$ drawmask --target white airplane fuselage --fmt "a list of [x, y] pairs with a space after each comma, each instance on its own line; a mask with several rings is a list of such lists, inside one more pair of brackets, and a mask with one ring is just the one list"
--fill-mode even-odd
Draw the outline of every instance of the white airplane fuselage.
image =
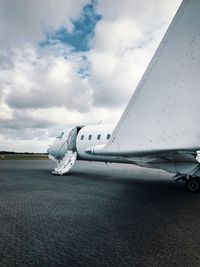
[[200, 191], [200, 137], [199, 114], [199, 102], [200, 94], [199, 85], [200, 81], [199, 77], [200, 63], [200, 36], [199, 32], [200, 24], [200, 0], [183, 0], [176, 14], [136, 88], [116, 127], [110, 124], [78, 127], [71, 128], [62, 133], [48, 150], [49, 157], [57, 162], [57, 166], [54, 173], [61, 175], [69, 171], [77, 159], [92, 161], [114, 162], [129, 163], [145, 167], [161, 169], [175, 174], [174, 178], [176, 181], [181, 179], [186, 181], [186, 188], [192, 192], [196, 192]]
[[162, 153], [154, 154], [134, 154], [130, 155], [130, 153], [125, 154], [121, 153], [115, 154], [102, 154], [101, 151], [103, 151], [112, 135], [115, 126], [112, 124], [99, 124], [95, 125], [74, 127], [67, 129], [59, 135], [48, 149], [49, 158], [57, 162], [57, 166], [52, 173], [62, 175], [68, 172], [74, 164], [76, 160], [92, 161], [96, 161], [108, 163], [124, 163], [137, 165], [143, 167], [160, 169], [176, 174], [174, 179], [179, 179], [186, 176], [188, 173], [192, 174], [194, 169], [199, 168], [199, 163], [195, 155], [190, 151], [172, 151], [163, 155]]
[[[48, 153], [52, 160], [52, 156], [55, 160], [59, 160], [64, 157], [68, 150], [71, 150], [77, 153], [77, 160], [95, 161], [108, 162], [131, 163], [125, 158], [114, 156], [102, 156], [92, 154], [87, 152], [87, 150], [93, 147], [97, 146], [106, 145], [111, 136], [114, 129], [115, 125], [111, 124], [98, 124], [96, 125], [92, 125], [72, 128], [68, 129], [60, 134], [53, 143], [48, 149]], [[70, 140], [72, 142], [69, 144]], [[66, 140], [71, 139], [68, 141]]]

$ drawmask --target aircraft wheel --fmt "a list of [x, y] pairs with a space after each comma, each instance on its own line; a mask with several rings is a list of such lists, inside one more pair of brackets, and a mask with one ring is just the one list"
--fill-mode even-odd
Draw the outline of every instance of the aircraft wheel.
[[198, 178], [191, 178], [187, 180], [186, 183], [186, 189], [190, 192], [194, 193], [198, 193], [200, 190], [200, 182]]

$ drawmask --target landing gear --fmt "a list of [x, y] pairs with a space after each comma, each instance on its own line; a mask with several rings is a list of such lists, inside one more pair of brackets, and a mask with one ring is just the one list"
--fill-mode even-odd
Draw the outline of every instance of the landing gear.
[[200, 190], [200, 179], [196, 177], [190, 177], [190, 178], [186, 180], [186, 189], [190, 192], [194, 193], [198, 193]]

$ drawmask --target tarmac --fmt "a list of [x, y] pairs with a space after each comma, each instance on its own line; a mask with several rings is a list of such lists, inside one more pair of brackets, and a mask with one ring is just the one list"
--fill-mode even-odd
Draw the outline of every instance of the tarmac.
[[186, 192], [183, 182], [175, 183], [172, 179], [172, 175], [162, 171], [146, 169], [131, 165], [77, 162], [68, 175], [56, 176], [50, 174], [54, 167], [54, 162], [47, 160], [6, 160], [0, 162], [0, 266], [91, 266], [177, 266], [200, 266], [200, 194], [193, 194]]

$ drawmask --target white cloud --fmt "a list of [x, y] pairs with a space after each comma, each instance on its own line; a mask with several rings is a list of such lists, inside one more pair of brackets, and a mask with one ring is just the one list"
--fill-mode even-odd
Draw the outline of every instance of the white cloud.
[[78, 17], [84, 5], [89, 2], [86, 0], [44, 0], [33, 0], [35, 1], [27, 0], [10, 1], [4, 0], [0, 0], [0, 29], [1, 35], [6, 30], [5, 34], [2, 36], [6, 36], [6, 41], [14, 41], [14, 43], [21, 42], [35, 42], [40, 41], [43, 36], [45, 29], [56, 29], [62, 26], [67, 27], [68, 30], [72, 30], [73, 26], [71, 20]]
[[[14, 1], [0, 0], [0, 52], [0, 103], [1, 107], [0, 114], [0, 139], [1, 145], [0, 150], [33, 151], [45, 151], [48, 144], [56, 134], [64, 128], [91, 123], [96, 123], [101, 120], [105, 122], [117, 122], [120, 115], [144, 71], [176, 10], [182, 0], [171, 0], [167, 1], [149, 0], [134, 1], [130, 0], [118, 1], [116, 6], [116, 0], [99, 0], [96, 10], [103, 16], [102, 20], [97, 23], [94, 34], [94, 38], [90, 41], [91, 48], [88, 52], [72, 53], [68, 47], [58, 42], [53, 43], [44, 49], [38, 48], [38, 43], [44, 39], [45, 30], [57, 29], [62, 25], [71, 31], [73, 27], [71, 20], [78, 17], [83, 7], [89, 1], [83, 0], [56, 0], [30, 1], [24, 0]], [[90, 76], [80, 75], [80, 69], [88, 69]]]
[[129, 18], [132, 20], [136, 21], [138, 26], [143, 28], [143, 26], [152, 25], [161, 21], [167, 21], [171, 20], [182, 0], [170, 0], [166, 1], [150, 0], [139, 0], [141, 1], [134, 0], [130, 0], [118, 1], [116, 5], [116, 0], [109, 0], [111, 1], [104, 0], [100, 0], [98, 6], [98, 12], [104, 16], [105, 20], [113, 20], [120, 19], [124, 17]]
[[91, 77], [90, 81], [94, 90], [94, 103], [99, 106], [116, 107], [124, 107], [140, 79], [154, 52], [177, 8], [181, 0], [174, 1], [162, 2], [154, 0], [148, 1], [133, 1], [127, 0], [116, 3], [114, 0], [108, 1], [103, 0], [99, 2], [98, 10], [104, 19], [97, 24], [94, 38], [92, 44], [92, 49], [90, 53], [89, 58], [91, 65]]
[[118, 54], [123, 53], [125, 49], [132, 48], [133, 44], [137, 43], [138, 42], [143, 38], [142, 33], [140, 29], [137, 25], [135, 21], [135, 20], [129, 18], [123, 17], [122, 18], [114, 20], [107, 20], [105, 19], [99, 22], [96, 27], [94, 42], [94, 48], [99, 51], [104, 51], [113, 53]]
[[76, 72], [78, 67], [73, 62], [60, 56], [49, 55], [47, 56], [38, 56], [33, 48], [28, 47], [23, 50], [21, 49], [16, 51], [14, 59], [14, 66], [11, 70], [7, 71], [8, 80], [4, 82], [7, 83], [7, 87], [5, 100], [10, 107], [19, 109], [26, 108], [34, 108], [64, 106], [68, 109], [73, 109], [81, 111], [85, 111], [90, 108], [92, 100], [91, 90], [87, 80], [78, 78]]

